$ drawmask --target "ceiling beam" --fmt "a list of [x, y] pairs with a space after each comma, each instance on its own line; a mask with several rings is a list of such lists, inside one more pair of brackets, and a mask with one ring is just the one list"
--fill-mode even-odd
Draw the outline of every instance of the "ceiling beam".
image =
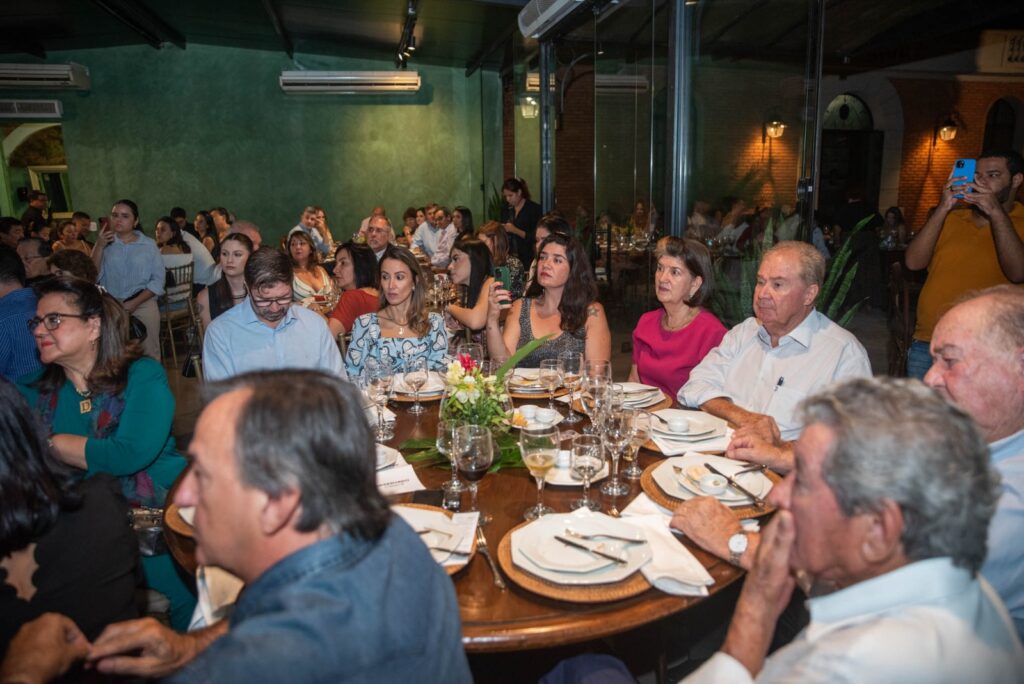
[[149, 8], [136, 0], [92, 0], [93, 4], [107, 12], [134, 32], [138, 34], [146, 43], [156, 49], [160, 49], [164, 42], [170, 42], [180, 49], [186, 49], [186, 37]]
[[285, 52], [289, 58], [294, 58], [294, 44], [289, 33], [282, 23], [279, 9], [275, 0], [262, 0], [263, 5], [266, 12], [276, 33], [281, 39], [284, 44]]
[[702, 41], [705, 46], [711, 46], [723, 36], [760, 7], [765, 4], [769, 0], [757, 0], [748, 4], [746, 8], [735, 17], [726, 23], [708, 36], [704, 37]]

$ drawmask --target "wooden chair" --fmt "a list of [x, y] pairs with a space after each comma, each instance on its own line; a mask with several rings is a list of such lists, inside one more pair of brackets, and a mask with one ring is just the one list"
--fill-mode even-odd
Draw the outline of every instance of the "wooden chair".
[[344, 358], [346, 354], [347, 350], [347, 343], [349, 339], [350, 333], [342, 332], [337, 335], [337, 343], [342, 357]]
[[[196, 324], [198, 317], [192, 294], [193, 262], [178, 266], [167, 268], [168, 278], [167, 282], [174, 283], [165, 287], [165, 293], [159, 298], [159, 305], [161, 321], [161, 343], [165, 337], [170, 345], [174, 367], [179, 367], [175, 336], [175, 331], [184, 331], [188, 333], [199, 335], [199, 328]], [[161, 344], [161, 358], [164, 358], [164, 345]]]

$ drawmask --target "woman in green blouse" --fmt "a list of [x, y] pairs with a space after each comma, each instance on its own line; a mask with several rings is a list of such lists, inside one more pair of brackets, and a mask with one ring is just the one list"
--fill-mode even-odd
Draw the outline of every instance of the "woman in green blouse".
[[[144, 355], [139, 345], [128, 338], [128, 315], [116, 300], [89, 282], [69, 277], [55, 277], [37, 285], [37, 316], [28, 323], [36, 342], [44, 369], [20, 379], [19, 388], [49, 430], [52, 453], [66, 464], [82, 470], [85, 477], [100, 472], [115, 475], [130, 506], [163, 507], [167, 492], [186, 463], [177, 450], [171, 432], [175, 403], [162, 366]], [[148, 585], [170, 598], [173, 625], [180, 630], [187, 626], [195, 598], [182, 581], [168, 553], [142, 558]]]

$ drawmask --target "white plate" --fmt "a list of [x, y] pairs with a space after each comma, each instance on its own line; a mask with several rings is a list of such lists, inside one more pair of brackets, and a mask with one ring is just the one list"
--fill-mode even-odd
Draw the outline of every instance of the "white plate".
[[[442, 394], [444, 391], [444, 380], [440, 373], [436, 371], [431, 371], [425, 384], [420, 390], [420, 397]], [[405, 382], [405, 374], [396, 374], [394, 378], [394, 392], [405, 395], [414, 395], [416, 391]]]
[[[663, 401], [665, 397], [662, 392], [658, 391], [650, 396], [641, 400], [631, 401], [624, 401], [624, 407], [638, 409], [653, 406]], [[660, 424], [656, 419], [653, 424]]]
[[[451, 557], [453, 552], [449, 550], [459, 544], [463, 536], [464, 528], [452, 524], [449, 518], [441, 512], [395, 505], [392, 509], [399, 515], [417, 532], [431, 528], [418, 535], [421, 540], [427, 547], [432, 557], [439, 565], [444, 563]], [[434, 548], [439, 546], [445, 549]]]
[[[689, 466], [698, 464], [709, 463], [722, 472], [730, 475], [744, 467], [741, 463], [724, 457], [697, 453], [688, 453], [680, 457], [667, 458], [652, 473], [653, 479], [663, 491], [676, 498], [686, 500], [699, 496], [709, 496], [701, 491], [698, 485], [684, 486], [685, 476], [678, 476], [673, 469], [673, 466], [685, 469]], [[740, 476], [739, 482], [753, 493], [763, 498], [769, 494], [773, 484], [763, 473], [754, 472]], [[723, 494], [713, 497], [730, 506], [743, 506], [753, 504], [749, 497], [739, 494], [730, 487]]]
[[377, 443], [376, 446], [376, 470], [381, 470], [389, 467], [395, 464], [401, 454], [397, 450], [382, 444]]
[[[605, 584], [622, 581], [637, 571], [651, 559], [650, 545], [624, 544], [614, 547], [624, 552], [629, 560], [625, 565], [609, 561], [609, 565], [587, 572], [563, 572], [551, 570], [541, 567], [525, 553], [522, 549], [535, 550], [542, 539], [553, 539], [556, 534], [563, 535], [565, 528], [572, 520], [574, 514], [551, 514], [513, 531], [510, 540], [512, 560], [515, 565], [536, 576], [556, 584], [581, 586]], [[579, 553], [588, 556], [593, 555], [580, 551]], [[561, 542], [554, 541], [568, 550]]]
[[[565, 544], [552, 536], [539, 538], [534, 545], [525, 546], [520, 549], [525, 556], [540, 568], [561, 573], [585, 573], [604, 568], [614, 563], [614, 561]], [[620, 549], [617, 544], [614, 549], [608, 549], [613, 553], [619, 553]]]
[[178, 507], [178, 515], [190, 526], [194, 527], [195, 506], [187, 506], [185, 507]]
[[642, 542], [647, 540], [646, 535], [643, 530], [629, 523], [628, 519], [614, 518], [606, 514], [589, 510], [585, 508], [579, 508], [571, 514], [565, 528], [580, 534], [601, 536], [605, 534], [610, 534], [620, 539], [631, 539], [635, 542]]
[[[551, 485], [574, 487], [583, 487], [583, 480], [569, 467], [561, 468], [557, 466], [548, 471], [545, 477], [546, 484]], [[591, 478], [591, 484], [602, 480], [610, 474], [608, 463], [606, 461], [603, 467], [595, 476]]]
[[669, 443], [679, 445], [692, 444], [720, 437], [725, 433], [725, 427], [694, 435], [686, 436], [671, 436], [663, 432], [655, 431], [654, 434], [659, 439], [664, 440]]
[[668, 421], [677, 418], [686, 419], [689, 423], [689, 429], [684, 432], [674, 432], [665, 424], [660, 421], [654, 420], [653, 430], [662, 436], [672, 439], [682, 439], [698, 437], [705, 440], [712, 431], [718, 431], [719, 435], [727, 426], [726, 422], [721, 419], [700, 411], [691, 411], [676, 409], [663, 409], [655, 412], [656, 415]]

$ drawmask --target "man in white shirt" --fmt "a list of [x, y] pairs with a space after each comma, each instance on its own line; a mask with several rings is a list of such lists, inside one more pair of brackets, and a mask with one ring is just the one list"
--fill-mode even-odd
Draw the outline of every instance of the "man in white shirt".
[[382, 218], [387, 219], [385, 207], [377, 206], [372, 209], [370, 216], [362, 219], [359, 230], [359, 234], [365, 236], [367, 235], [371, 220], [375, 218]]
[[193, 259], [193, 282], [198, 285], [207, 286], [217, 281], [220, 276], [220, 270], [209, 250], [200, 241], [187, 231], [181, 231], [182, 240], [189, 246]]
[[433, 267], [444, 268], [449, 262], [451, 246], [454, 242], [457, 232], [451, 221], [451, 213], [446, 207], [438, 206], [431, 215], [428, 208], [428, 223], [418, 229], [412, 240], [411, 247], [419, 250], [428, 256]]
[[[807, 424], [795, 446], [795, 470], [771, 491], [770, 502], [781, 509], [765, 530], [721, 650], [685, 681], [692, 682], [862, 681], [867, 682], [1017, 682], [1024, 669], [1024, 653], [1009, 616], [994, 590], [977, 574], [986, 556], [986, 532], [998, 495], [998, 477], [989, 464], [988, 449], [970, 417], [914, 381], [878, 378], [851, 380], [807, 400], [802, 409]], [[798, 583], [814, 587], [809, 602], [810, 624], [791, 644], [766, 657], [777, 618]]]
[[317, 369], [339, 376], [346, 377], [339, 349], [323, 317], [292, 302], [293, 269], [289, 257], [274, 249], [266, 247], [251, 253], [245, 268], [245, 283], [250, 296], [214, 320], [204, 336], [203, 357], [204, 372], [208, 380], [219, 380], [250, 371], [289, 368]]
[[824, 278], [825, 266], [823, 258], [811, 245], [801, 242], [781, 242], [764, 253], [758, 272], [754, 295], [754, 316], [731, 329], [722, 340], [693, 370], [688, 381], [678, 392], [677, 400], [685, 406], [700, 409], [760, 434], [765, 440], [795, 440], [802, 427], [795, 414], [797, 403], [837, 379], [871, 376], [870, 363], [863, 347], [852, 334], [835, 324], [814, 308]]

